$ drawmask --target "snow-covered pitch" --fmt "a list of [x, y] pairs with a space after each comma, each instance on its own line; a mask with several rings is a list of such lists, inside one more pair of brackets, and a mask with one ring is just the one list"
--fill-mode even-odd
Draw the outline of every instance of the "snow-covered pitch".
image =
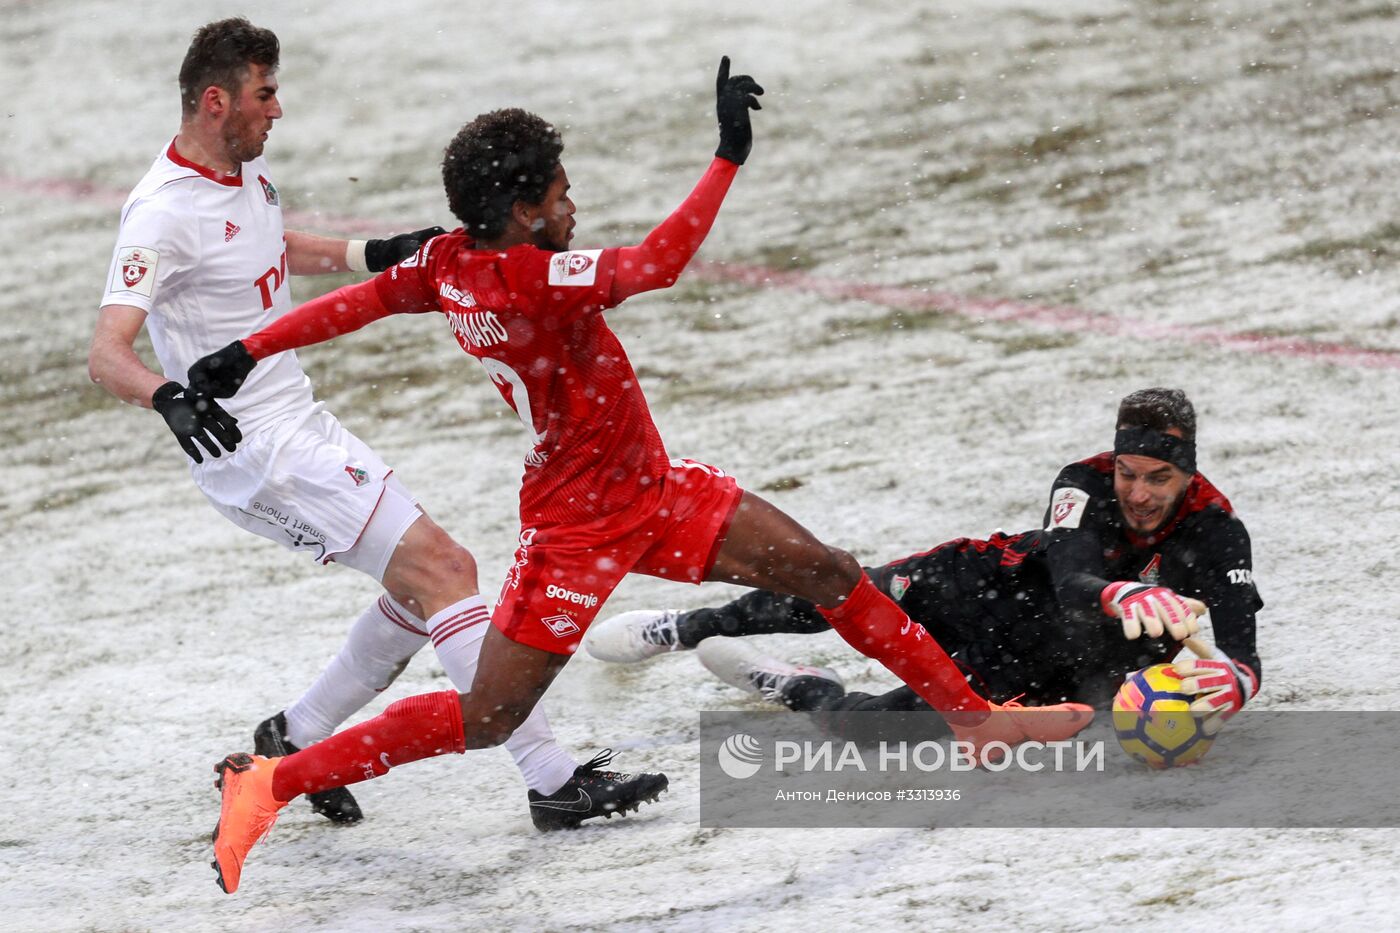
[[[219, 520], [188, 481], [182, 457], [157, 416], [119, 404], [86, 381], [85, 356], [123, 196], [178, 127], [175, 75], [192, 30], [205, 21], [242, 12], [282, 37], [284, 117], [267, 146], [293, 226], [329, 233], [393, 232], [449, 220], [437, 175], [441, 149], [459, 124], [489, 108], [524, 105], [563, 127], [581, 248], [636, 241], [686, 194], [714, 151], [713, 72], [721, 53], [766, 86], [753, 150], [691, 275], [608, 316], [631, 352], [671, 452], [718, 464], [866, 562], [882, 562], [957, 536], [1033, 527], [1058, 466], [1109, 446], [1114, 405], [1126, 391], [1157, 383], [1185, 387], [1201, 412], [1200, 463], [1251, 527], [1261, 594], [1262, 709], [1395, 709], [1400, 699], [1395, 556], [1400, 387], [1397, 8], [1379, 0], [834, 2], [272, 4], [9, 0], [0, 13], [0, 335], [0, 508], [7, 599], [0, 620], [0, 928], [11, 930], [909, 929], [1356, 928], [1394, 922], [1396, 845], [1391, 830], [711, 830], [698, 827], [698, 709], [757, 708], [680, 655], [628, 670], [577, 657], [544, 701], [563, 740], [583, 757], [610, 744], [624, 768], [668, 771], [671, 793], [634, 817], [548, 838], [532, 831], [519, 778], [500, 750], [414, 764], [356, 789], [368, 821], [342, 830], [295, 804], [250, 859], [236, 897], [215, 887], [208, 838], [218, 810], [211, 765], [308, 684], [374, 589], [350, 570], [320, 568]], [[478, 554], [488, 596], [502, 579], [512, 547], [523, 431], [437, 319], [386, 321], [303, 357], [331, 410], [382, 452], [437, 519]], [[837, 668], [858, 687], [892, 681], [830, 636], [769, 639], [770, 650]], [[734, 591], [631, 578], [605, 611], [723, 600]], [[449, 686], [426, 652], [382, 700]], [[1166, 793], [1170, 776], [1141, 774], [1143, 796]]]

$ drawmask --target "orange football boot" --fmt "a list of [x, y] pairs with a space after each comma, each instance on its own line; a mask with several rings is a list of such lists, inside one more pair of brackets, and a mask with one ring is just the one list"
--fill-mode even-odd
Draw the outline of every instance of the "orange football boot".
[[215, 785], [222, 791], [221, 815], [213, 834], [215, 860], [211, 863], [217, 873], [219, 886], [228, 894], [234, 893], [239, 885], [243, 863], [249, 851], [269, 830], [288, 801], [279, 801], [272, 794], [272, 777], [281, 759], [239, 753], [228, 756], [214, 767], [220, 776]]
[[1094, 711], [1091, 706], [1075, 703], [1065, 703], [1027, 708], [1013, 699], [1003, 704], [990, 703], [990, 714], [957, 712], [944, 714], [957, 740], [972, 742], [975, 755], [979, 762], [1000, 760], [1003, 754], [1001, 749], [992, 749], [984, 760], [986, 745], [1000, 741], [1009, 747], [1028, 741], [1045, 743], [1068, 740], [1092, 723]]

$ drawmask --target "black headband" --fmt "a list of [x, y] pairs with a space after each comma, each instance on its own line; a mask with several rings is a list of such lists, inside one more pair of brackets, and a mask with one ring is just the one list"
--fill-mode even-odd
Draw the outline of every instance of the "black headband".
[[1137, 455], [1163, 460], [1180, 468], [1189, 474], [1196, 473], [1196, 450], [1194, 441], [1188, 441], [1166, 433], [1143, 427], [1118, 428], [1115, 436], [1114, 455]]

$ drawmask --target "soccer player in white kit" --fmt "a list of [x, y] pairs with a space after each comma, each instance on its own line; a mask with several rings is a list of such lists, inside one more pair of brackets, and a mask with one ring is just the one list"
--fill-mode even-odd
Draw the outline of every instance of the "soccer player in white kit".
[[[386, 591], [355, 620], [345, 644], [320, 677], [294, 704], [257, 727], [255, 744], [281, 755], [321, 740], [389, 685], [429, 638], [454, 685], [465, 693], [472, 685], [489, 612], [479, 593], [473, 556], [427, 516], [381, 458], [314, 400], [309, 380], [291, 351], [261, 365], [225, 412], [216, 400], [189, 392], [179, 381], [193, 361], [291, 310], [289, 275], [383, 270], [414, 252], [437, 228], [380, 240], [349, 241], [284, 230], [278, 191], [262, 153], [271, 125], [283, 115], [277, 97], [278, 39], [241, 18], [207, 24], [196, 33], [180, 71], [182, 121], [179, 133], [162, 151], [123, 207], [119, 232], [88, 363], [92, 380], [123, 401], [159, 411], [191, 460], [192, 478], [217, 511], [239, 526], [325, 563], [333, 560], [372, 576]], [[506, 743], [528, 785], [532, 819], [540, 830], [575, 826], [586, 818], [634, 809], [666, 788], [664, 775], [605, 772], [607, 753], [582, 766], [557, 744], [540, 709]], [[313, 807], [336, 822], [356, 822], [362, 814], [344, 787], [314, 795]], [[149, 370], [134, 350], [134, 340], [145, 325], [164, 375]]]

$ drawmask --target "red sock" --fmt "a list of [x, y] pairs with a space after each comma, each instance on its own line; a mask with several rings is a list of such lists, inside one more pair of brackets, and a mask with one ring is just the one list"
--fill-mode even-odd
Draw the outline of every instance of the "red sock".
[[289, 800], [300, 794], [313, 793], [370, 779], [385, 774], [391, 767], [450, 752], [461, 753], [466, 749], [458, 694], [453, 690], [408, 697], [389, 705], [381, 715], [344, 731], [282, 759], [273, 775], [272, 793], [278, 800]]
[[834, 609], [818, 609], [841, 637], [863, 654], [879, 661], [935, 709], [941, 711], [988, 711], [989, 703], [970, 689], [963, 673], [923, 627], [915, 623], [891, 600], [876, 588], [868, 575], [864, 575], [842, 604]]

